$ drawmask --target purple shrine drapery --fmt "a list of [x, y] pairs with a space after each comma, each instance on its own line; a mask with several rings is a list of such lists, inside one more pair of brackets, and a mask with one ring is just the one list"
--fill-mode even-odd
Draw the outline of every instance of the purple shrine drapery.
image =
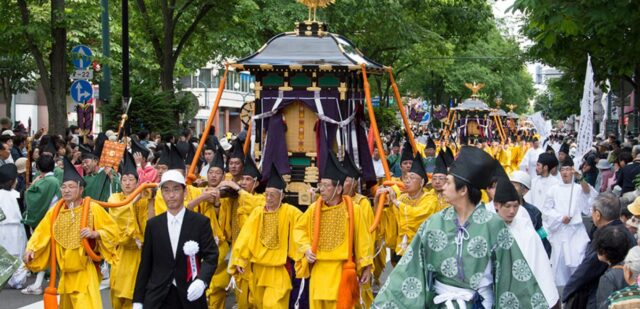
[[[314, 92], [303, 90], [284, 91], [276, 113], [265, 119], [265, 128], [267, 141], [263, 153], [263, 157], [262, 167], [263, 179], [268, 179], [273, 163], [281, 174], [289, 174], [291, 170], [288, 161], [287, 150], [282, 113], [283, 108], [298, 101], [317, 114]], [[334, 145], [338, 125], [319, 119], [319, 149], [317, 150], [320, 176], [322, 176], [329, 149]], [[341, 121], [336, 99], [339, 98], [339, 92], [335, 90], [321, 90], [319, 95], [324, 115], [332, 120]], [[363, 173], [363, 181], [375, 181], [375, 177], [371, 155], [367, 147], [360, 147], [358, 153], [358, 157]], [[271, 111], [279, 96], [279, 90], [264, 90], [260, 101], [262, 105], [262, 113]], [[367, 145], [364, 129], [360, 124], [363, 119], [362, 107], [356, 109], [356, 118], [347, 126], [356, 125], [357, 145]], [[350, 115], [342, 115], [343, 121]], [[350, 150], [353, 143], [351, 141]]]

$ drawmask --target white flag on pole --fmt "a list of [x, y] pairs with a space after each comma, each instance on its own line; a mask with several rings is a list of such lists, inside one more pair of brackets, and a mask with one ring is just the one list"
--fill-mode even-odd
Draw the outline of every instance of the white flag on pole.
[[578, 169], [582, 163], [584, 155], [590, 151], [593, 143], [593, 116], [594, 86], [593, 71], [590, 58], [588, 54], [586, 72], [582, 98], [580, 108], [581, 108], [580, 121], [578, 130], [576, 154], [574, 167]]

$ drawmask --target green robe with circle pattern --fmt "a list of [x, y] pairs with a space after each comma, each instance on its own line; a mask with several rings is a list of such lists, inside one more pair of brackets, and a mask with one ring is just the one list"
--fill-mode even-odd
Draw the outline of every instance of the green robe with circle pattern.
[[[374, 302], [374, 308], [446, 308], [445, 304], [435, 305], [432, 298], [436, 295], [433, 286], [433, 279], [448, 285], [468, 289], [476, 289], [490, 262], [491, 267], [493, 295], [493, 308], [525, 308], [548, 309], [549, 307], [522, 253], [503, 220], [494, 213], [487, 211], [484, 205], [480, 203], [464, 225], [469, 236], [464, 238], [459, 256], [455, 240], [458, 232], [457, 217], [454, 208], [450, 206], [435, 214], [421, 225], [409, 248], [381, 288]], [[471, 308], [473, 302], [467, 302], [467, 308]], [[453, 304], [457, 308], [455, 300]]]

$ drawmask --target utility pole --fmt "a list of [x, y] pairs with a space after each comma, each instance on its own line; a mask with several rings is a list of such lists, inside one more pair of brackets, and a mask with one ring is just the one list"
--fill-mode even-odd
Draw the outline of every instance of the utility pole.
[[[102, 34], [102, 53], [105, 58], [110, 58], [110, 39], [109, 28], [109, 11], [108, 0], [101, 0], [101, 12]], [[100, 86], [100, 98], [103, 103], [107, 103], [110, 101], [111, 93], [111, 74], [110, 67], [107, 60], [102, 66], [102, 71], [103, 77], [102, 82]]]

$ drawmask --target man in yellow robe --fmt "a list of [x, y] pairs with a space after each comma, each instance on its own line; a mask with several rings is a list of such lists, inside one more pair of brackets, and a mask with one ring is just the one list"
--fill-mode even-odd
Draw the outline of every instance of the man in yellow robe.
[[[120, 239], [116, 250], [118, 258], [116, 262], [111, 265], [110, 290], [111, 304], [114, 309], [131, 309], [136, 276], [141, 258], [141, 251], [149, 208], [153, 209], [152, 201], [143, 193], [136, 196], [132, 202], [124, 206], [110, 209], [109, 213], [117, 223], [120, 230]], [[110, 203], [120, 202], [126, 199], [138, 186], [138, 176], [133, 156], [126, 150], [121, 168], [121, 180], [122, 192], [113, 194], [108, 198]]]
[[[250, 215], [256, 207], [259, 207], [265, 203], [265, 195], [254, 193], [260, 182], [261, 178], [261, 174], [251, 156], [246, 156], [245, 160], [243, 164], [242, 177], [239, 184], [233, 181], [225, 180], [220, 183], [219, 187], [227, 187], [238, 192], [238, 197], [222, 199], [220, 210], [228, 220], [229, 231], [226, 237], [231, 240], [232, 245], [239, 236], [241, 230]], [[250, 284], [252, 276], [251, 269], [246, 269], [244, 273], [237, 273], [233, 277], [236, 286], [235, 291], [236, 301], [239, 308], [251, 308], [253, 305], [252, 292]]]
[[[354, 208], [358, 208], [363, 217], [363, 220], [366, 225], [367, 229], [371, 226], [374, 220], [374, 213], [370, 202], [368, 198], [358, 193], [359, 180], [362, 174], [360, 170], [352, 159], [350, 153], [345, 152], [345, 157], [342, 162], [342, 166], [347, 173], [343, 188], [344, 194], [350, 196], [352, 200]], [[361, 283], [360, 289], [361, 302], [356, 305], [356, 309], [365, 308], [370, 308], [373, 301], [373, 293], [371, 285], [371, 280]], [[367, 258], [374, 259], [376, 253], [376, 248], [383, 245], [381, 240], [376, 231], [370, 234], [369, 244], [370, 252]], [[375, 259], [374, 262], [374, 272], [379, 271], [377, 268], [384, 268], [384, 264], [380, 265], [375, 265]], [[378, 242], [378, 246], [375, 246], [376, 242]], [[386, 260], [386, 250], [384, 256]], [[383, 249], [378, 252], [382, 253]]]
[[[372, 260], [370, 256], [368, 225], [364, 222], [360, 207], [353, 207], [353, 218], [349, 217], [348, 205], [346, 201], [347, 197], [343, 197], [343, 185], [346, 177], [346, 173], [336, 158], [334, 153], [330, 152], [324, 167], [322, 177], [318, 185], [322, 202], [316, 202], [309, 206], [297, 222], [294, 232], [294, 238], [298, 247], [298, 251], [306, 256], [296, 264], [296, 275], [300, 278], [310, 278], [309, 289], [309, 303], [311, 309], [336, 308], [338, 300], [338, 292], [343, 274], [343, 267], [350, 257], [349, 250], [353, 253], [352, 257], [356, 267], [356, 272], [362, 274], [359, 279], [360, 284], [370, 280]], [[350, 242], [349, 220], [354, 222], [352, 249], [349, 248]], [[318, 233], [317, 248], [313, 248], [315, 233]], [[320, 218], [315, 218], [316, 207], [320, 207]], [[315, 232], [314, 225], [319, 220], [319, 230]]]
[[55, 207], [49, 209], [43, 219], [37, 227], [27, 245], [23, 258], [25, 264], [30, 270], [35, 272], [44, 270], [49, 267], [51, 247], [51, 236], [55, 239], [54, 247], [59, 273], [58, 292], [60, 296], [60, 308], [103, 308], [100, 293], [100, 284], [101, 276], [95, 264], [87, 255], [81, 242], [84, 237], [94, 244], [92, 248], [110, 263], [117, 262], [115, 246], [119, 240], [119, 230], [117, 224], [107, 212], [98, 204], [91, 202], [89, 212], [88, 227], [81, 229], [81, 224], [84, 182], [68, 159], [64, 158], [64, 171], [61, 189], [63, 204], [54, 223], [51, 222]]
[[282, 201], [286, 184], [274, 166], [272, 166], [269, 180], [266, 185], [264, 206], [259, 206], [254, 209], [239, 233], [238, 238], [234, 241], [229, 270], [231, 274], [245, 273], [249, 268], [253, 274], [250, 285], [253, 296], [253, 305], [260, 309], [285, 309], [289, 307], [289, 300], [292, 287], [291, 278], [286, 268], [287, 258], [298, 261], [304, 256], [298, 252], [293, 237], [293, 231], [297, 220], [302, 213], [295, 207]]
[[392, 188], [380, 189], [376, 193], [376, 201], [384, 190], [388, 193], [389, 201], [396, 219], [398, 227], [396, 242], [396, 254], [402, 256], [412, 240], [421, 224], [433, 214], [443, 209], [438, 202], [437, 196], [433, 191], [429, 191], [425, 189], [428, 179], [421, 158], [417, 155], [414, 159], [411, 169], [403, 180], [405, 187], [405, 192], [401, 194], [397, 197], [395, 192]]

